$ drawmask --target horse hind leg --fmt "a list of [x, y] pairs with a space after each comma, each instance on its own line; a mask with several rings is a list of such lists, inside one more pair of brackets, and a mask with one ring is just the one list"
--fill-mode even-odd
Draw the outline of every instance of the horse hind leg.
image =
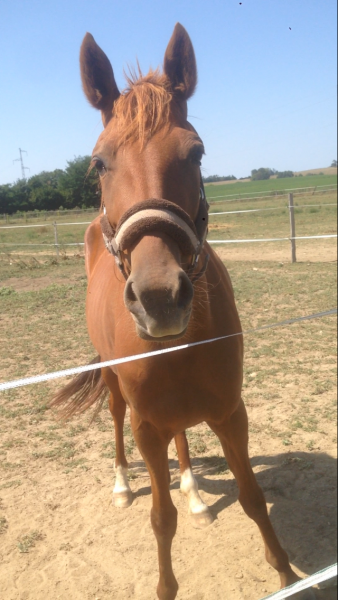
[[113, 502], [116, 508], [127, 508], [132, 504], [133, 498], [132, 492], [129, 485], [128, 476], [128, 463], [125, 454], [123, 431], [124, 422], [126, 411], [126, 404], [122, 396], [118, 385], [118, 381], [115, 374], [110, 371], [103, 375], [110, 390], [110, 394], [108, 402], [110, 411], [114, 421], [115, 439], [116, 454], [115, 459], [115, 482], [113, 490]]
[[194, 527], [199, 528], [203, 528], [209, 525], [214, 521], [208, 506], [203, 501], [200, 496], [197, 482], [193, 474], [189, 453], [189, 449], [185, 432], [175, 435], [175, 442], [179, 461], [181, 476], [180, 490], [188, 498], [188, 509], [191, 516]]
[[[246, 514], [255, 521], [258, 526], [264, 542], [267, 562], [278, 572], [280, 577], [281, 589], [297, 582], [300, 578], [295, 574], [290, 565], [288, 555], [281, 546], [275, 533], [268, 515], [265, 498], [252, 470], [248, 453], [248, 424], [246, 410], [243, 401], [231, 418], [221, 425], [211, 423], [207, 423], [220, 439], [228, 464], [236, 479], [239, 489], [239, 500]], [[316, 600], [313, 590], [308, 590], [296, 596], [297, 600]]]

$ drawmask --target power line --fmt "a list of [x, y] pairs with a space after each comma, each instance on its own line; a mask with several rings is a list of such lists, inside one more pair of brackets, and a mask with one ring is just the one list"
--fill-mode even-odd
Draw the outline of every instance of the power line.
[[27, 151], [23, 150], [20, 148], [19, 147], [20, 157], [21, 158], [14, 159], [13, 162], [20, 161], [21, 165], [21, 167], [22, 179], [24, 180], [26, 179], [25, 174], [25, 170], [29, 170], [29, 167], [25, 167], [23, 162], [23, 158], [22, 154], [23, 152], [27, 154]]

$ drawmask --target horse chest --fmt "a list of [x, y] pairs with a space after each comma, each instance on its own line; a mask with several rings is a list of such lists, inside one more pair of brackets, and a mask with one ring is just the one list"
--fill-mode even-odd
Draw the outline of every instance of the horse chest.
[[139, 413], [142, 419], [152, 422], [154, 425], [163, 427], [163, 423], [171, 423], [175, 430], [181, 430], [206, 420], [222, 420], [234, 410], [240, 399], [240, 388], [237, 377], [230, 376], [226, 368], [215, 370], [214, 366], [207, 358], [204, 365], [192, 352], [192, 356], [177, 355], [176, 361], [165, 356], [142, 360], [134, 364], [128, 363], [118, 367], [118, 375], [121, 391], [128, 404]]

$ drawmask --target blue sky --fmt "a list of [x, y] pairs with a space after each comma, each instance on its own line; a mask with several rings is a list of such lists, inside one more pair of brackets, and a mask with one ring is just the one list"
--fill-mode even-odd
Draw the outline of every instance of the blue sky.
[[0, 114], [0, 184], [13, 182], [20, 177], [20, 163], [12, 161], [19, 156], [19, 146], [29, 153], [24, 156], [28, 177], [47, 169], [63, 168], [76, 156], [90, 154], [102, 127], [99, 113], [89, 106], [81, 90], [78, 61], [79, 49], [84, 34], [89, 30], [111, 60], [118, 86], [124, 88], [123, 69], [138, 58], [144, 71], [161, 63], [175, 23], [179, 21], [185, 26], [194, 44], [199, 74], [198, 89], [189, 104], [190, 119], [204, 141], [207, 153], [203, 161], [204, 174], [247, 176], [253, 168], [268, 167], [280, 170], [298, 170], [329, 166], [336, 157], [336, 106], [337, 92], [336, 69], [336, 2], [332, 0], [242, 0], [241, 6], [238, 0], [166, 0], [101, 0], [97, 3], [87, 0], [18, 0], [14, 2], [0, 0], [1, 109]]

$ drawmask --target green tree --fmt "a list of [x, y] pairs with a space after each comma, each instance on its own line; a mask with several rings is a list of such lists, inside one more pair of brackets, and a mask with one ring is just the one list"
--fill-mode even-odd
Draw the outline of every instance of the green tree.
[[8, 207], [8, 213], [12, 214], [18, 211], [25, 211], [29, 210], [29, 189], [27, 183], [27, 181], [23, 179], [19, 179], [17, 182], [10, 186], [9, 202]]
[[277, 178], [287, 178], [295, 176], [293, 175], [295, 174], [291, 171], [284, 171], [282, 172], [278, 172], [277, 174]]
[[9, 183], [4, 185], [0, 185], [0, 213], [7, 214], [10, 212], [10, 209], [12, 197], [12, 187]]
[[64, 198], [64, 208], [87, 207], [91, 207], [98, 206], [100, 202], [100, 192], [98, 182], [98, 177], [95, 170], [88, 171], [91, 159], [88, 155], [83, 157], [79, 156], [72, 161], [67, 161], [67, 167], [60, 177], [58, 183], [58, 187]]
[[275, 174], [275, 171], [269, 168], [258, 168], [260, 169], [255, 169], [251, 171], [251, 178], [253, 181], [258, 180], [265, 180], [269, 179], [271, 175]]
[[64, 197], [59, 188], [59, 181], [63, 174], [62, 170], [58, 169], [52, 172], [43, 172], [30, 178], [27, 183], [29, 198], [29, 210], [55, 210], [64, 204]]
[[224, 176], [214, 175], [213, 175], [205, 177], [203, 175], [202, 179], [204, 183], [217, 182], [224, 181], [228, 181], [237, 180], [237, 178], [233, 175]]

